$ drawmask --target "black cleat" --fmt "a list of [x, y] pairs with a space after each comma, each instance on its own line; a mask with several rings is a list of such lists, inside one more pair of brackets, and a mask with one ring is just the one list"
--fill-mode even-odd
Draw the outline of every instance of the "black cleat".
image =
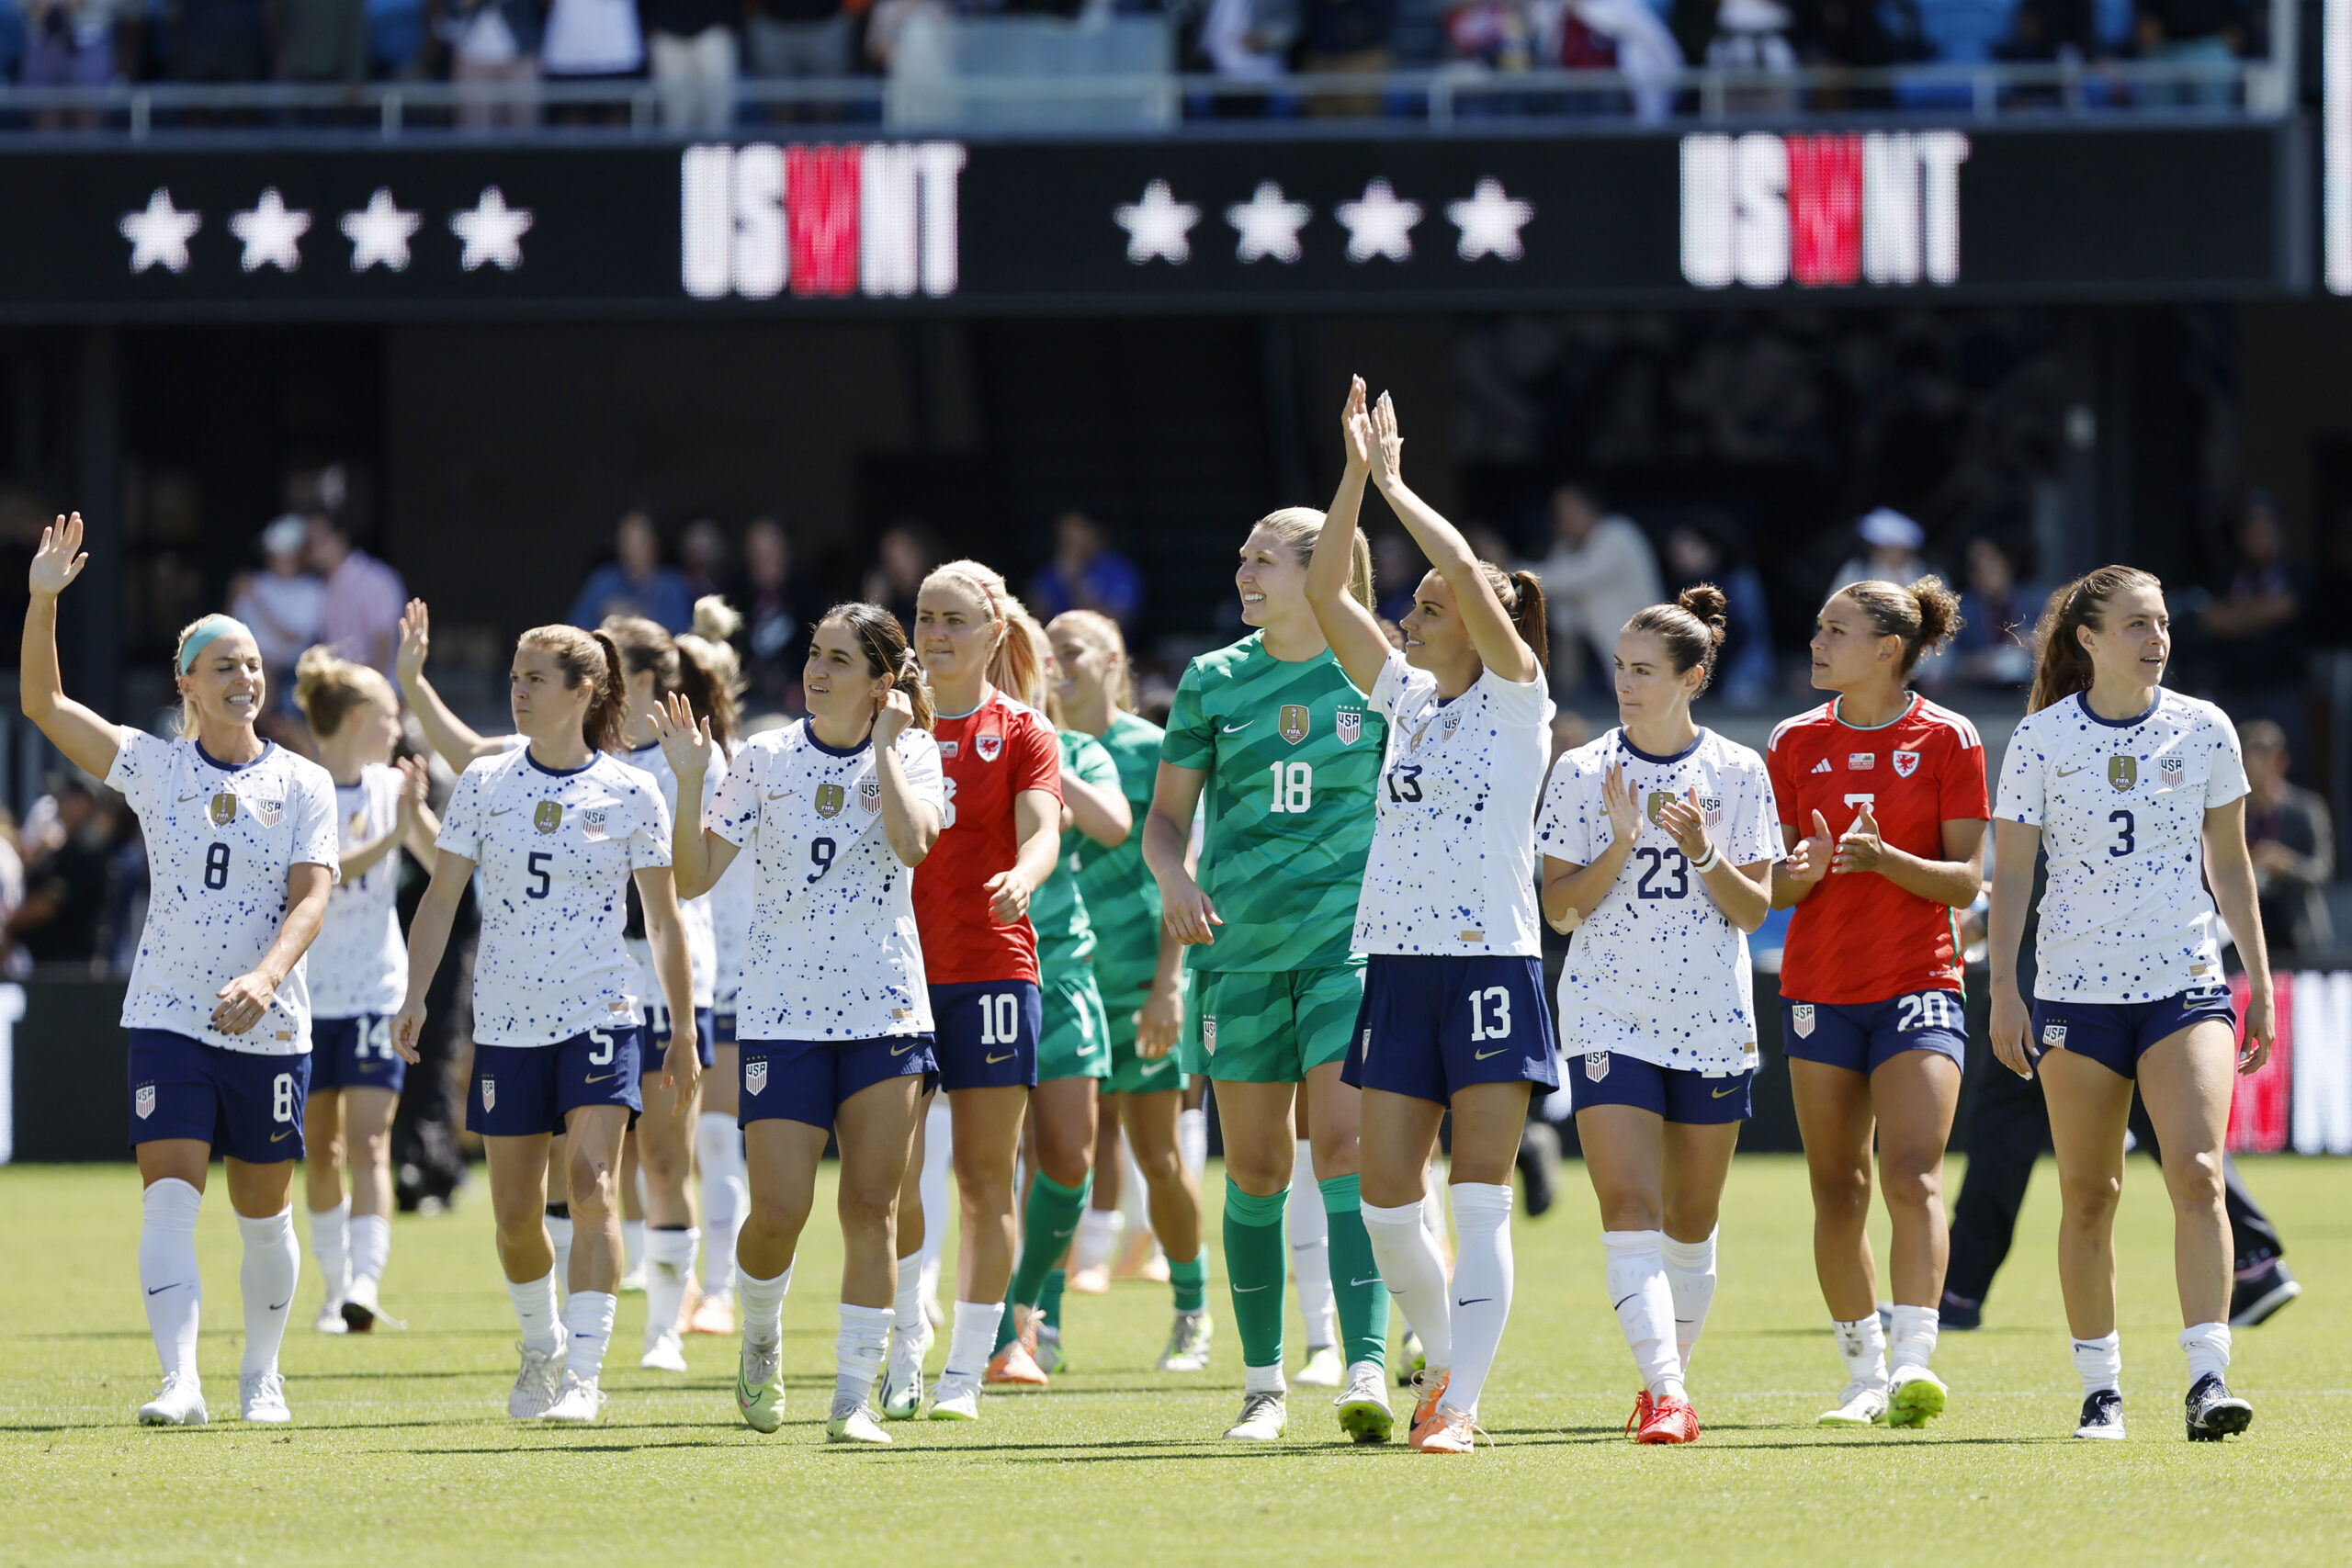
[[2220, 1375], [2209, 1372], [2196, 1382], [2185, 1399], [2188, 1440], [2217, 1442], [2248, 1429], [2254, 1416], [2249, 1401], [2231, 1393]]
[[1946, 1330], [1971, 1331], [1980, 1328], [1982, 1324], [1982, 1303], [1957, 1296], [1947, 1290], [1941, 1294], [1939, 1309], [1939, 1327]]
[[2121, 1440], [2125, 1436], [2121, 1395], [2119, 1390], [2104, 1389], [2089, 1393], [2084, 1401], [2080, 1420], [2075, 1435], [2078, 1438], [2091, 1439]]
[[2302, 1293], [2302, 1286], [2293, 1278], [2281, 1260], [2274, 1259], [2263, 1272], [2233, 1285], [2228, 1322], [2233, 1328], [2253, 1327], [2265, 1322]]

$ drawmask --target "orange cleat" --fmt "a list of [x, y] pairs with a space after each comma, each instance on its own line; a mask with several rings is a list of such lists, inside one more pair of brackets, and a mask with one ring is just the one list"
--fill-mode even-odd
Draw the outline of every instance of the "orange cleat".
[[685, 1332], [703, 1335], [732, 1337], [739, 1330], [731, 1296], [723, 1292], [718, 1295], [704, 1295], [686, 1316]]
[[1647, 1391], [1644, 1390], [1637, 1394], [1636, 1406], [1625, 1424], [1623, 1430], [1626, 1435], [1638, 1438], [1637, 1433], [1648, 1425], [1653, 1416], [1654, 1403]]
[[1035, 1352], [1037, 1330], [1043, 1319], [1040, 1310], [1016, 1308], [1016, 1336], [989, 1361], [983, 1380], [987, 1384], [1042, 1387], [1049, 1385], [1049, 1376], [1037, 1362]]
[[1487, 1436], [1478, 1427], [1471, 1413], [1447, 1408], [1435, 1419], [1434, 1427], [1425, 1439], [1414, 1445], [1424, 1454], [1475, 1454], [1477, 1437]]
[[1694, 1411], [1686, 1399], [1669, 1398], [1653, 1404], [1647, 1419], [1641, 1424], [1634, 1439], [1638, 1444], [1677, 1444], [1695, 1442], [1701, 1435], [1700, 1424]]
[[1440, 1429], [1442, 1424], [1437, 1408], [1450, 1380], [1450, 1371], [1439, 1371], [1433, 1374], [1425, 1370], [1414, 1375], [1413, 1385], [1417, 1397], [1409, 1426], [1408, 1446], [1417, 1450], [1422, 1449], [1426, 1441]]

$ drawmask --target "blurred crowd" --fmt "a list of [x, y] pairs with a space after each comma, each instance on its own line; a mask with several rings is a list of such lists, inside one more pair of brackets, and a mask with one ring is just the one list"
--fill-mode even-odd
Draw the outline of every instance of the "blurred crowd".
[[[1164, 16], [1183, 69], [1258, 84], [1256, 91], [1205, 106], [1222, 115], [1418, 112], [1417, 104], [1351, 93], [1287, 96], [1263, 85], [1296, 75], [1459, 67], [1496, 73], [1561, 68], [1624, 71], [1634, 91], [1524, 99], [1491, 93], [1465, 100], [1460, 112], [1668, 112], [1671, 93], [1656, 85], [1687, 64], [1762, 72], [1999, 62], [2086, 64], [2137, 59], [2192, 67], [2267, 53], [2269, 8], [2245, 0], [0, 0], [0, 77], [40, 86], [101, 86], [113, 82], [352, 84], [377, 81], [651, 83], [668, 123], [694, 130], [721, 131], [740, 118], [736, 86], [744, 78], [838, 78], [890, 72], [896, 49], [921, 17]], [[1928, 107], [1953, 89], [1838, 86], [1813, 92], [1747, 88], [1741, 107], [1853, 108], [1917, 100]], [[460, 110], [460, 123], [535, 123], [542, 113], [528, 91]], [[2152, 102], [2224, 101], [2233, 89], [2222, 78], [2146, 89]], [[615, 106], [550, 106], [548, 118], [594, 119], [627, 112]]]

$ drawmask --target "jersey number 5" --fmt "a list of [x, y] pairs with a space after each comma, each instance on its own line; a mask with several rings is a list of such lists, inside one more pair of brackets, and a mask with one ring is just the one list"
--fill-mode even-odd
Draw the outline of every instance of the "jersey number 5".
[[533, 899], [544, 899], [549, 897], [551, 889], [551, 876], [548, 867], [552, 859], [552, 852], [531, 852], [527, 858], [528, 874], [535, 881], [535, 885], [526, 888], [526, 897]]
[[1304, 813], [1311, 807], [1312, 791], [1311, 764], [1304, 761], [1275, 762], [1269, 765], [1274, 783], [1272, 802], [1270, 810], [1278, 813]]

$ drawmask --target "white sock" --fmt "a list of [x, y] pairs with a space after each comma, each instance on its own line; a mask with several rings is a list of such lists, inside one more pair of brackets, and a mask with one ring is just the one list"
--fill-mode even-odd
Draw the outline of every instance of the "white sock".
[[182, 1179], [166, 1178], [144, 1189], [138, 1268], [151, 1332], [164, 1375], [198, 1376], [197, 1349], [201, 1302], [201, 1280], [195, 1244], [195, 1232], [202, 1198], [197, 1188]]
[[1206, 1111], [1204, 1107], [1180, 1111], [1178, 1136], [1180, 1158], [1187, 1169], [1198, 1179], [1204, 1171], [1207, 1151]]
[[2187, 1327], [2180, 1332], [2177, 1341], [2187, 1356], [2188, 1374], [2191, 1386], [2207, 1374], [2221, 1376], [2225, 1374], [2230, 1361], [2233, 1343], [2231, 1327], [2224, 1322], [2211, 1322]]
[[1682, 1370], [1676, 1346], [1672, 1296], [1661, 1253], [1662, 1231], [1604, 1231], [1607, 1288], [1638, 1371], [1653, 1399], [1683, 1398]]
[[313, 1255], [325, 1286], [326, 1302], [331, 1305], [344, 1298], [353, 1273], [351, 1266], [350, 1202], [346, 1196], [334, 1208], [307, 1212]]
[[2101, 1338], [2089, 1340], [2072, 1339], [2072, 1357], [2086, 1395], [2104, 1390], [2120, 1390], [2120, 1333], [2112, 1333]]
[[349, 1269], [352, 1277], [379, 1282], [388, 1260], [390, 1230], [389, 1219], [382, 1215], [362, 1215], [349, 1221], [350, 1252]]
[[1889, 1347], [1889, 1375], [1909, 1366], [1926, 1370], [1939, 1340], [1939, 1313], [1938, 1308], [1896, 1304], [1893, 1310], [1893, 1331]]
[[735, 1258], [736, 1237], [748, 1210], [748, 1183], [741, 1135], [732, 1112], [702, 1112], [696, 1120], [695, 1156], [702, 1174], [702, 1287], [707, 1295], [718, 1297], [733, 1288], [737, 1272]]
[[1126, 1217], [1119, 1209], [1102, 1210], [1089, 1207], [1081, 1215], [1075, 1234], [1070, 1268], [1073, 1273], [1102, 1267], [1109, 1260], [1126, 1224]]
[[789, 1265], [784, 1272], [774, 1279], [761, 1280], [746, 1270], [739, 1270], [736, 1288], [741, 1333], [746, 1344], [764, 1348], [780, 1345], [782, 1305], [790, 1286], [793, 1269]]
[[559, 1330], [559, 1303], [555, 1271], [539, 1280], [521, 1282], [507, 1281], [507, 1289], [518, 1320], [526, 1347], [541, 1355], [552, 1354], [561, 1347], [562, 1337]]
[[993, 1353], [1003, 1302], [975, 1303], [959, 1300], [955, 1303], [949, 1348], [941, 1380], [978, 1383]]
[[1888, 1386], [1888, 1371], [1885, 1364], [1886, 1339], [1883, 1325], [1874, 1311], [1863, 1318], [1850, 1322], [1833, 1320], [1833, 1331], [1840, 1357], [1849, 1371], [1849, 1381], [1883, 1390]]
[[1513, 1292], [1515, 1269], [1510, 1224], [1513, 1190], [1507, 1184], [1454, 1183], [1449, 1195], [1460, 1236], [1451, 1295], [1453, 1359], [1444, 1406], [1476, 1416], [1480, 1394], [1499, 1347]]
[[246, 1339], [240, 1368], [241, 1376], [275, 1371], [299, 1277], [300, 1255], [290, 1206], [277, 1214], [258, 1218], [237, 1216], [243, 1245], [240, 1279]]
[[1136, 1159], [1131, 1141], [1122, 1137], [1120, 1147], [1123, 1167], [1120, 1205], [1123, 1232], [1138, 1235], [1150, 1231], [1148, 1184]]
[[565, 1370], [583, 1382], [594, 1382], [598, 1379], [613, 1331], [617, 1307], [616, 1294], [605, 1292], [582, 1291], [573, 1293], [564, 1306], [568, 1337]]
[[1306, 1327], [1306, 1341], [1310, 1350], [1336, 1343], [1335, 1295], [1329, 1274], [1328, 1218], [1314, 1169], [1310, 1140], [1298, 1139], [1295, 1141], [1294, 1173], [1289, 1191], [1286, 1219], [1298, 1304]]
[[647, 1310], [645, 1342], [649, 1349], [662, 1333], [676, 1330], [683, 1304], [685, 1286], [692, 1278], [699, 1232], [690, 1228], [654, 1228], [646, 1233]]
[[1245, 1366], [1245, 1394], [1266, 1393], [1286, 1394], [1286, 1383], [1283, 1369], [1279, 1362], [1265, 1367]]
[[1446, 1206], [1451, 1189], [1445, 1169], [1432, 1157], [1424, 1169], [1424, 1192], [1421, 1203], [1421, 1222], [1430, 1235], [1442, 1258], [1446, 1256], [1448, 1237]]
[[1374, 1260], [1391, 1294], [1419, 1337], [1427, 1366], [1432, 1372], [1451, 1369], [1455, 1362], [1446, 1268], [1421, 1224], [1419, 1203], [1382, 1208], [1364, 1201], [1360, 1208]]
[[646, 1258], [647, 1224], [642, 1221], [631, 1221], [624, 1219], [622, 1226], [625, 1272], [635, 1272]]
[[927, 1299], [935, 1293], [943, 1246], [948, 1226], [948, 1182], [953, 1152], [953, 1118], [944, 1094], [934, 1097], [925, 1122], [924, 1162], [919, 1187], [924, 1226], [924, 1244], [919, 1254]]
[[573, 1223], [568, 1214], [559, 1215], [550, 1213], [544, 1222], [553, 1248], [555, 1262], [552, 1276], [560, 1291], [569, 1291], [569, 1259], [573, 1242]]
[[1661, 1252], [1675, 1307], [1678, 1354], [1686, 1374], [1716, 1288], [1716, 1234], [1696, 1243], [1682, 1243], [1661, 1232]]
[[922, 1332], [927, 1326], [922, 1304], [926, 1294], [920, 1253], [899, 1259], [897, 1272], [898, 1287], [895, 1298], [894, 1326], [903, 1336], [911, 1337]]
[[840, 1304], [836, 1352], [836, 1400], [870, 1400], [887, 1352], [893, 1324], [893, 1309], [863, 1307], [844, 1303]]

